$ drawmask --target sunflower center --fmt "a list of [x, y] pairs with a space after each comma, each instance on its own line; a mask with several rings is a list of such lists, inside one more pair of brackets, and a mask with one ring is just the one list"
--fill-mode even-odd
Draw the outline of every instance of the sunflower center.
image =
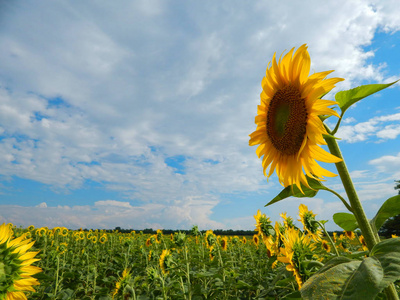
[[296, 87], [289, 85], [277, 91], [271, 100], [269, 105], [267, 119], [267, 133], [272, 143], [278, 151], [286, 155], [295, 155], [300, 149], [306, 133], [307, 121], [307, 110], [305, 104], [305, 100], [301, 98], [301, 94]]

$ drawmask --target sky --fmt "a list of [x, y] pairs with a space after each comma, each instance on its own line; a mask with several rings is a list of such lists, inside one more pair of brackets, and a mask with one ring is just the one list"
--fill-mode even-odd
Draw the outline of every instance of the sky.
[[[275, 174], [267, 181], [254, 147], [248, 146], [249, 136], [256, 128], [254, 120], [260, 100], [261, 82], [272, 56], [307, 43], [311, 59], [311, 72], [335, 70], [330, 76], [346, 78], [324, 99], [333, 99], [336, 92], [364, 84], [393, 82], [400, 79], [400, 7], [397, 0], [379, 1], [251, 1], [61, 1], [27, 1], [0, 1], [0, 223], [10, 222], [17, 226], [64, 226], [70, 228], [190, 229], [195, 224], [201, 229], [253, 229], [258, 208], [275, 222], [283, 211], [297, 220], [299, 204], [304, 203], [322, 220], [328, 220], [327, 230], [337, 230], [331, 215], [347, 211], [340, 200], [328, 192], [320, 191], [315, 198], [290, 198], [268, 207], [263, 207], [283, 189]], [[400, 180], [400, 84], [395, 85], [359, 102], [346, 112], [337, 135], [342, 152], [368, 217], [372, 218], [383, 202], [396, 194], [393, 180]], [[336, 176], [323, 183], [345, 196], [340, 180]], [[335, 173], [334, 164], [320, 164]], [[331, 118], [327, 124], [333, 127], [337, 119]]]

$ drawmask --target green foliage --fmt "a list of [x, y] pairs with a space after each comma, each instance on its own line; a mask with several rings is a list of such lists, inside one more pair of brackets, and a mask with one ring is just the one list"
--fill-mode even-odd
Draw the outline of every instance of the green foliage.
[[339, 106], [341, 110], [341, 118], [339, 119], [337, 124], [332, 132], [332, 135], [336, 133], [338, 129], [344, 114], [347, 109], [352, 105], [361, 100], [367, 97], [396, 83], [397, 81], [387, 84], [374, 84], [364, 85], [348, 90], [338, 92], [335, 96], [335, 100], [337, 101]]
[[346, 110], [352, 105], [357, 102], [367, 97], [396, 83], [397, 81], [387, 84], [372, 84], [364, 85], [348, 90], [339, 92], [335, 95], [335, 99], [338, 103], [343, 115]]
[[333, 215], [333, 219], [336, 224], [346, 231], [353, 231], [358, 228], [358, 224], [354, 215], [349, 213], [336, 213]]
[[400, 180], [395, 180], [396, 185], [395, 185], [394, 189], [397, 190], [399, 190], [398, 193], [400, 196]]
[[394, 234], [398, 236], [400, 236], [400, 215], [398, 215], [388, 219], [381, 227], [379, 231], [379, 235], [386, 236], [384, 237], [389, 237]]
[[340, 257], [332, 260], [322, 268], [304, 284], [301, 290], [302, 297], [305, 299], [318, 299], [322, 298], [329, 299], [370, 299], [374, 299], [381, 291], [392, 283], [400, 278], [400, 238], [389, 239], [379, 243], [371, 250], [370, 256], [361, 261]]
[[307, 180], [310, 187], [310, 188], [301, 183], [302, 192], [297, 186], [298, 185], [292, 185], [285, 188], [274, 198], [268, 203], [264, 206], [268, 206], [291, 196], [299, 198], [308, 197], [313, 197], [317, 194], [319, 190], [329, 190], [318, 180], [314, 179], [307, 176]]
[[385, 201], [375, 216], [372, 220], [372, 221], [375, 225], [376, 229], [379, 230], [384, 223], [384, 222], [390, 218], [400, 214], [400, 195], [396, 195], [396, 196], [390, 198]]

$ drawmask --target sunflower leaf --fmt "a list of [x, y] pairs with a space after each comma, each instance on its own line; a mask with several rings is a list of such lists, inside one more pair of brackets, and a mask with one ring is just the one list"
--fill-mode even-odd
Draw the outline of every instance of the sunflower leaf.
[[302, 295], [303, 299], [319, 299], [323, 296], [328, 299], [373, 299], [387, 286], [400, 278], [400, 238], [386, 240], [375, 245], [370, 254], [371, 256], [361, 261], [357, 260], [349, 261], [346, 259], [333, 259], [329, 266], [321, 268], [318, 272], [307, 281], [305, 283], [300, 291]]
[[349, 90], [343, 91], [338, 92], [335, 96], [335, 100], [337, 101], [340, 108], [342, 112], [342, 117], [344, 113], [350, 106], [366, 97], [371, 95], [390, 86], [394, 84], [399, 81], [397, 81], [387, 84], [373, 84], [363, 85]]
[[352, 231], [359, 227], [356, 219], [354, 215], [349, 213], [336, 213], [333, 215], [333, 219], [336, 224], [346, 231]]
[[268, 206], [291, 196], [299, 198], [309, 197], [310, 198], [314, 197], [318, 192], [318, 190], [328, 190], [320, 181], [307, 176], [307, 180], [309, 185], [311, 188], [310, 188], [306, 186], [301, 183], [302, 192], [296, 185], [294, 185], [288, 186], [282, 190], [279, 194], [268, 203], [264, 206]]
[[388, 199], [384, 202], [379, 210], [375, 216], [372, 220], [375, 224], [376, 229], [379, 230], [385, 221], [391, 217], [395, 216], [400, 214], [400, 195], [398, 195]]

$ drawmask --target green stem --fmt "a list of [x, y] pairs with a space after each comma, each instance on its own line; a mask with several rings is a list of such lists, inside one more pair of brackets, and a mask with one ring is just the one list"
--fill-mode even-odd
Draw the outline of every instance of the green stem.
[[376, 237], [363, 209], [361, 202], [359, 199], [352, 181], [338, 144], [335, 139], [331, 138], [325, 138], [325, 140], [331, 153], [332, 154], [342, 159], [341, 162], [336, 163], [336, 167], [342, 182], [351, 206], [354, 215], [362, 232], [366, 242], [369, 250], [371, 250], [373, 246], [379, 242]]
[[333, 190], [329, 189], [330, 188], [325, 187], [326, 190], [332, 193], [338, 197], [350, 212], [353, 212], [351, 207], [343, 197], [339, 194]]
[[326, 230], [324, 224], [323, 224], [316, 220], [313, 221], [316, 222], [321, 228], [324, 232], [325, 234], [328, 238], [335, 252], [336, 256], [340, 256], [337, 249], [335, 244]]
[[56, 279], [54, 294], [55, 298], [56, 298], [58, 288], [59, 280], [59, 275], [60, 259], [60, 254], [57, 254], [57, 264]]
[[188, 257], [188, 251], [186, 243], [186, 241], [185, 240], [184, 250], [186, 265], [186, 274], [187, 278], [188, 294], [188, 299], [190, 300], [192, 298], [191, 295], [192, 291], [191, 290], [190, 270], [189, 262]]
[[[326, 142], [331, 153], [332, 154], [342, 159], [342, 161], [335, 164], [348, 198], [352, 209], [352, 211], [355, 217], [367, 244], [368, 249], [371, 250], [379, 241], [379, 237], [374, 231], [369, 222], [367, 218], [352, 181], [348, 170], [342, 155], [338, 144], [335, 138], [324, 138]], [[392, 283], [390, 286], [385, 289], [385, 293], [389, 299], [399, 300], [399, 297], [397, 293], [396, 289]], [[325, 127], [330, 135], [331, 133], [330, 129], [325, 124]]]

